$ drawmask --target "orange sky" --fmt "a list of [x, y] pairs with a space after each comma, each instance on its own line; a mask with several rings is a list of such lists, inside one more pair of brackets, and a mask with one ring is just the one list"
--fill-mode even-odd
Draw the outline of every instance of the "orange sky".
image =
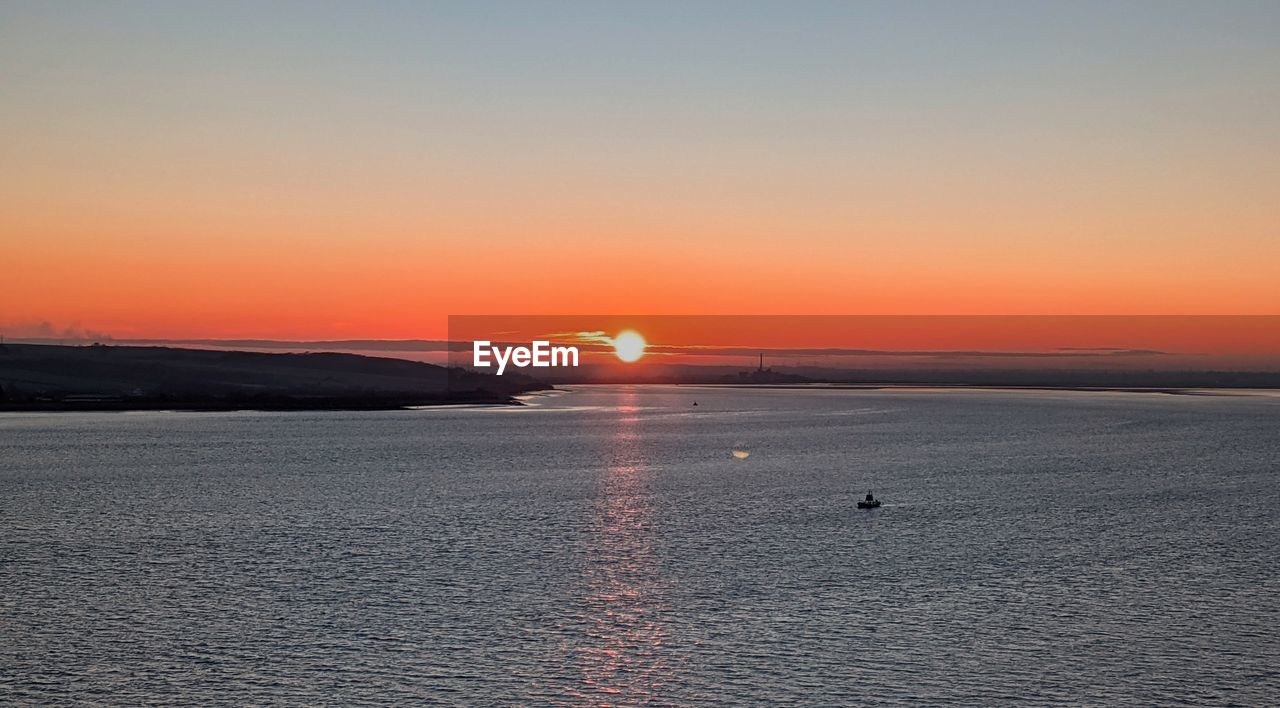
[[[60, 326], [75, 324], [121, 337], [408, 338], [442, 337], [447, 314], [604, 312], [633, 311], [674, 314], [860, 314], [1129, 314], [1280, 313], [1277, 246], [1265, 244], [1251, 251], [1216, 249], [1197, 258], [1198, 249], [1186, 245], [1150, 255], [1115, 247], [1077, 248], [1053, 241], [1002, 247], [957, 235], [961, 248], [927, 239], [808, 241], [804, 238], [671, 240], [653, 237], [634, 225], [610, 230], [610, 238], [569, 237], [557, 229], [540, 236], [531, 224], [506, 226], [524, 237], [476, 236], [454, 244], [446, 227], [440, 237], [416, 239], [402, 231], [380, 238], [318, 234], [306, 224], [226, 226], [236, 237], [219, 237], [215, 224], [179, 236], [132, 214], [73, 219], [74, 214], [22, 219], [22, 212], [4, 211], [0, 227], [8, 236], [4, 247], [3, 318], [6, 325], [45, 320]], [[708, 222], [706, 234], [733, 228]], [[286, 231], [305, 233], [304, 237], [280, 237]], [[427, 218], [420, 231], [433, 232]]]
[[125, 338], [441, 338], [448, 314], [616, 312], [679, 314], [1278, 314], [1280, 306], [1280, 137], [1280, 47], [1269, 8], [1177, 8], [1160, 16], [1087, 6], [955, 10], [939, 5], [937, 23], [889, 4], [831, 5], [789, 14], [782, 5], [744, 7], [731, 24], [704, 7], [679, 20], [638, 8], [624, 23], [583, 8], [531, 14], [510, 27], [464, 6], [440, 14], [427, 6], [374, 11], [262, 9], [251, 23], [231, 9], [32, 5], [0, 10], [0, 63], [13, 68], [0, 99], [0, 326], [11, 336], [73, 328]]
[[797, 365], [889, 366], [921, 363], [972, 366], [1150, 368], [1274, 368], [1280, 361], [1280, 316], [652, 316], [648, 315], [518, 316], [457, 316], [449, 318], [449, 340], [463, 344], [450, 357], [455, 365], [470, 365], [470, 341], [485, 340], [503, 345], [542, 340], [581, 346], [593, 362], [612, 363], [611, 337], [626, 329], [639, 332], [649, 341], [646, 364], [755, 364], [758, 352], [766, 355], [772, 364]]

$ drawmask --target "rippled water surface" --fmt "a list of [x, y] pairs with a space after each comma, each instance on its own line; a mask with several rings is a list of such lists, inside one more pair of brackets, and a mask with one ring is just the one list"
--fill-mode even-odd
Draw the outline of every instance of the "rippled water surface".
[[[785, 391], [623, 387], [581, 389], [533, 398], [530, 406], [364, 413], [181, 413], [0, 415], [0, 702], [233, 703], [810, 703], [1000, 702], [1277, 704], [1280, 694], [1280, 397], [947, 391]], [[869, 486], [886, 504], [873, 512], [854, 508]]]

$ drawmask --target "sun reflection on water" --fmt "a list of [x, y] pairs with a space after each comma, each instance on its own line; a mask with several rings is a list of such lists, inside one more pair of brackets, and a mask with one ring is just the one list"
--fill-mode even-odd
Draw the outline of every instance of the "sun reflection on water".
[[656, 535], [651, 489], [653, 471], [646, 459], [636, 416], [635, 391], [624, 391], [617, 410], [616, 427], [610, 439], [607, 468], [603, 471], [592, 525], [594, 531], [584, 567], [586, 595], [583, 599], [587, 635], [575, 653], [582, 677], [582, 697], [608, 701], [642, 702], [660, 695], [662, 687], [672, 679], [673, 668], [664, 658], [669, 637], [666, 624], [666, 591], [654, 546]]

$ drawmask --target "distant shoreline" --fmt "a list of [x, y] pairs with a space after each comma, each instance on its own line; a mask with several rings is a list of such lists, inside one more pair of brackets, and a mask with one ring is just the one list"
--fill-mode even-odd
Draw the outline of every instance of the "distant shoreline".
[[[0, 402], [0, 413], [119, 412], [318, 412], [407, 411], [417, 408], [459, 406], [525, 406], [518, 397], [489, 395], [483, 391], [443, 398], [370, 399], [366, 400], [333, 398], [262, 400], [155, 400], [149, 401], [103, 400]], [[1013, 386], [953, 384], [786, 384], [668, 383], [649, 382], [630, 384], [596, 383], [576, 386], [673, 386], [692, 389], [745, 389], [807, 391], [996, 391], [1107, 393], [1136, 393], [1210, 397], [1252, 396], [1272, 394], [1280, 395], [1280, 389], [1258, 388], [1211, 389], [1159, 387]]]
[[308, 400], [304, 399], [264, 401], [232, 400], [221, 401], [215, 400], [130, 401], [126, 400], [0, 402], [0, 413], [67, 412], [123, 412], [146, 411], [217, 412], [248, 411], [275, 412], [342, 411], [400, 411], [423, 407], [482, 405], [509, 406], [524, 406], [522, 402], [513, 397], [503, 396], [486, 396], [468, 397], [464, 396], [450, 399], [357, 400], [327, 399]]
[[1280, 393], [1280, 389], [1265, 387], [1231, 387], [1211, 388], [1189, 387], [1140, 387], [1024, 385], [976, 384], [879, 383], [863, 384], [833, 383], [786, 384], [759, 384], [719, 383], [695, 384], [683, 383], [678, 386], [739, 389], [846, 390], [892, 390], [896, 389], [947, 390], [1037, 391], [1140, 393], [1158, 393], [1171, 395], [1210, 396], [1250, 395], [1250, 392], [1275, 392]]

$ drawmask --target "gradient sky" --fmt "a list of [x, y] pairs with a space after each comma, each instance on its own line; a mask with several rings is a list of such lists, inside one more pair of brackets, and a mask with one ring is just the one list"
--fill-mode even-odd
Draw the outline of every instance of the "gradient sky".
[[0, 18], [0, 325], [17, 335], [41, 322], [129, 337], [399, 338], [444, 336], [448, 313], [578, 313], [1280, 314], [1280, 2], [936, 3], [237, 3], [3, 2]]

